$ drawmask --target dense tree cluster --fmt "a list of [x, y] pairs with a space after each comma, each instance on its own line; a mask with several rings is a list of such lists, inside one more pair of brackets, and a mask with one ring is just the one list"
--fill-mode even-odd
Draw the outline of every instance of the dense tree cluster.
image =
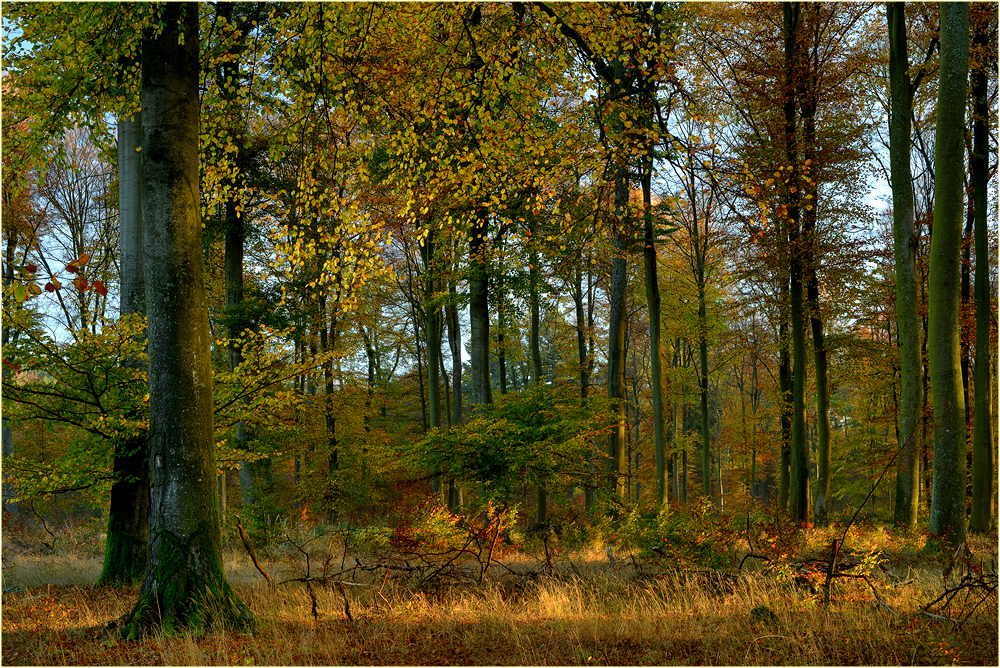
[[124, 629], [252, 621], [221, 572], [221, 531], [237, 513], [263, 531], [279, 519], [371, 524], [405, 498], [433, 496], [449, 509], [519, 507], [543, 525], [571, 505], [596, 513], [693, 503], [699, 496], [717, 505], [773, 504], [800, 521], [824, 524], [859, 504], [873, 486], [886, 518], [950, 544], [995, 527], [996, 255], [997, 16], [988, 3], [489, 3], [10, 3], [4, 4], [3, 140], [3, 450], [5, 511], [31, 499], [73, 493], [110, 512], [103, 582], [143, 581], [142, 594]]

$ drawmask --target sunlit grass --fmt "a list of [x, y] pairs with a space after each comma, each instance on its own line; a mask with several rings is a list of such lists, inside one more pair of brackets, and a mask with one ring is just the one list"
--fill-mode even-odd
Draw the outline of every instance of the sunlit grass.
[[[858, 579], [835, 579], [829, 610], [824, 610], [821, 588], [815, 593], [795, 584], [784, 570], [749, 564], [733, 577], [713, 581], [704, 570], [645, 563], [640, 571], [622, 550], [612, 566], [602, 545], [561, 552], [552, 575], [543, 572], [543, 562], [524, 554], [505, 557], [504, 566], [492, 566], [481, 586], [472, 577], [417, 586], [417, 576], [380, 570], [350, 573], [351, 587], [313, 582], [318, 614], [313, 618], [311, 596], [302, 581], [270, 586], [239, 552], [226, 553], [226, 571], [238, 594], [258, 616], [255, 634], [219, 629], [204, 637], [152, 635], [138, 642], [123, 642], [101, 631], [108, 622], [130, 611], [139, 587], [92, 589], [102, 562], [93, 556], [8, 554], [3, 571], [3, 664], [55, 665], [77, 663], [104, 665], [573, 665], [599, 664], [678, 665], [904, 665], [997, 664], [997, 606], [995, 596], [962, 626], [918, 616], [919, 608], [942, 592], [941, 559], [919, 559], [920, 536], [894, 535], [882, 529], [853, 530], [846, 548], [855, 556], [881, 550], [892, 576], [876, 568], [870, 577], [885, 605], [878, 603], [868, 584]], [[276, 582], [303, 575], [304, 564], [277, 552], [266, 565]], [[836, 531], [814, 531], [803, 541], [804, 556], [825, 554]], [[995, 556], [995, 546], [976, 538], [975, 549]]]

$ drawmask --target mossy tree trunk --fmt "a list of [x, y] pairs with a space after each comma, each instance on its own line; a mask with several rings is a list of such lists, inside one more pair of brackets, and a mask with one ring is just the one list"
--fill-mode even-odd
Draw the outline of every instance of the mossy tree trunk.
[[918, 426], [921, 409], [921, 394], [920, 379], [922, 368], [918, 321], [916, 268], [917, 238], [914, 225], [914, 204], [910, 158], [911, 114], [913, 87], [909, 77], [904, 3], [887, 3], [887, 18], [889, 33], [889, 67], [891, 100], [890, 133], [890, 160], [893, 200], [893, 216], [898, 348], [900, 361], [899, 433], [900, 447], [897, 458], [896, 494], [893, 523], [898, 527], [913, 529], [916, 525], [919, 507], [919, 471], [920, 432]]
[[[148, 566], [148, 550], [147, 541], [149, 504], [148, 433], [139, 433], [115, 443], [113, 463], [114, 480], [111, 490], [103, 568], [96, 585], [130, 584], [142, 578]], [[121, 280], [120, 316], [145, 315], [145, 285], [144, 278], [141, 187], [142, 171], [140, 148], [141, 144], [141, 114], [137, 112], [132, 116], [124, 116], [118, 120], [119, 224]], [[125, 364], [136, 365], [135, 360], [126, 360]]]
[[960, 363], [960, 270], [965, 169], [964, 159], [965, 109], [968, 72], [969, 12], [968, 3], [941, 3], [941, 49], [936, 136], [934, 211], [929, 273], [929, 323], [928, 346], [934, 420], [934, 463], [930, 535], [957, 547], [966, 540], [966, 461], [965, 412]]
[[[790, 285], [789, 290], [792, 345], [792, 409], [790, 451], [790, 513], [799, 520], [806, 521], [808, 514], [808, 487], [809, 461], [806, 434], [805, 393], [806, 350], [804, 324], [804, 296], [799, 197], [790, 187], [784, 204], [788, 213], [788, 244], [790, 256]], [[798, 30], [801, 5], [783, 2], [783, 22], [785, 57], [784, 147], [787, 166], [791, 169], [796, 184], [800, 173], [798, 155], [795, 92], [797, 88], [798, 56]]]
[[120, 630], [127, 637], [135, 637], [148, 627], [160, 626], [167, 631], [189, 628], [199, 633], [210, 626], [239, 626], [253, 622], [252, 614], [231, 590], [224, 573], [217, 501], [209, 325], [204, 286], [199, 187], [199, 7], [197, 3], [167, 3], [162, 6], [161, 33], [147, 27], [142, 39], [142, 189], [146, 291], [150, 369], [150, 462], [151, 508], [149, 527], [150, 563], [136, 605]]
[[[989, 171], [989, 131], [988, 72], [996, 70], [996, 41], [990, 42], [990, 33], [996, 39], [994, 10], [986, 6], [984, 11], [976, 6], [979, 14], [974, 38], [978, 59], [972, 78], [972, 94], [974, 102], [973, 149], [970, 161], [970, 178], [974, 208], [975, 272], [976, 336], [973, 378], [974, 398], [972, 505], [969, 530], [978, 533], [988, 533], [994, 524], [995, 442], [993, 435], [990, 343], [991, 298], [989, 268], [989, 210], [988, 193]], [[994, 54], [993, 58], [986, 58], [986, 53]], [[994, 13], [991, 18], [986, 12]]]

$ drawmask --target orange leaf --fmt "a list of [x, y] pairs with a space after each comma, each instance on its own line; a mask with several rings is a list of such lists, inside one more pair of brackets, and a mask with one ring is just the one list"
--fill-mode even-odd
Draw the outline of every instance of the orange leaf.
[[94, 290], [103, 297], [103, 296], [107, 296], [108, 292], [107, 288], [104, 286], [103, 282], [99, 280], [95, 280], [93, 284]]

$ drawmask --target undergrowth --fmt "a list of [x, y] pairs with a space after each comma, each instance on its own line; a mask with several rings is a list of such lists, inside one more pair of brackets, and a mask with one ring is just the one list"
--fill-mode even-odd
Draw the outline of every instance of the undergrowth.
[[[721, 513], [704, 504], [692, 509], [659, 514], [623, 513], [615, 524], [605, 519], [585, 520], [602, 531], [600, 541], [583, 542], [577, 530], [581, 519], [518, 531], [511, 522], [515, 509], [477, 509], [460, 517], [429, 505], [414, 515], [366, 528], [338, 525], [299, 526], [260, 550], [276, 585], [268, 584], [234, 543], [226, 554], [226, 571], [236, 591], [259, 618], [255, 635], [219, 630], [202, 637], [152, 635], [135, 642], [120, 641], [105, 631], [106, 624], [129, 610], [138, 596], [138, 587], [92, 588], [102, 565], [94, 545], [79, 547], [80, 538], [57, 541], [55, 552], [34, 552], [4, 540], [2, 663], [9, 665], [320, 665], [851, 665], [997, 665], [996, 536], [976, 539], [946, 580], [942, 575], [954, 556], [921, 551], [925, 536], [893, 532], [877, 526], [851, 527], [826, 606], [823, 588], [832, 539], [844, 536], [842, 525], [817, 530], [765, 512]], [[22, 532], [15, 540], [29, 546], [34, 537]], [[951, 587], [955, 595], [934, 602]]]

